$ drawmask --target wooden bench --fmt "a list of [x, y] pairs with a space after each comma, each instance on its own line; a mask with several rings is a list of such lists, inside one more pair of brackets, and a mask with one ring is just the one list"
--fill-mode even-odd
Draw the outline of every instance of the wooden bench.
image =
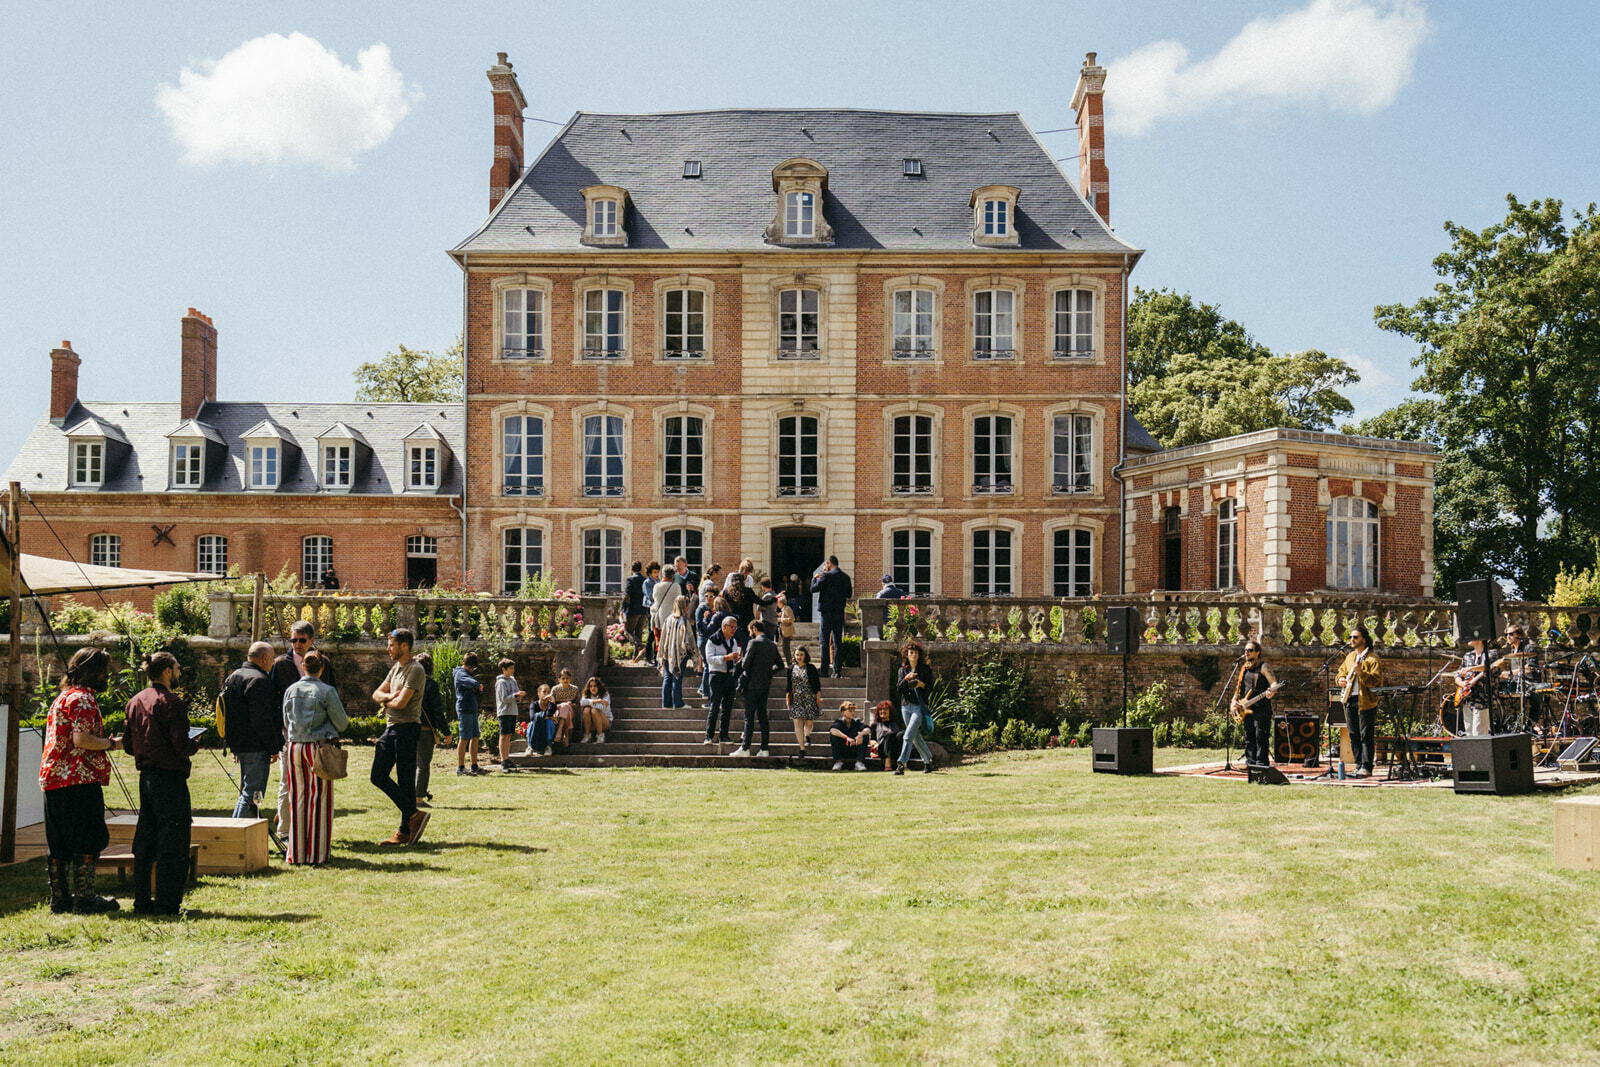
[[[131, 849], [120, 849], [101, 853], [95, 866], [98, 872], [114, 869], [120, 882], [126, 883], [130, 879], [135, 860]], [[199, 872], [200, 844], [192, 842], [189, 849], [188, 884], [192, 885], [197, 882]]]

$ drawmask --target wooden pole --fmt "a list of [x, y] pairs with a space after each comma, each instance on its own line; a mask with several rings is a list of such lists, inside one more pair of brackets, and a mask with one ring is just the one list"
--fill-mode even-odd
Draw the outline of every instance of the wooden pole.
[[9, 639], [6, 684], [6, 700], [9, 707], [5, 725], [4, 810], [0, 826], [0, 865], [15, 862], [16, 834], [16, 814], [19, 786], [19, 759], [21, 700], [21, 648], [20, 633], [21, 597], [20, 484], [14, 480], [9, 486], [6, 510], [5, 547], [9, 572]]
[[264, 609], [264, 603], [265, 581], [264, 574], [258, 573], [254, 576], [254, 588], [252, 600], [252, 614], [250, 631], [252, 643], [262, 640], [262, 624]]

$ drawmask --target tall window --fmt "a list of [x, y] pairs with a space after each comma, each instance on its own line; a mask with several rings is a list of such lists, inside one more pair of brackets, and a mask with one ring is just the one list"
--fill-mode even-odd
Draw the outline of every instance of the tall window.
[[973, 354], [976, 359], [1009, 359], [1015, 355], [1014, 336], [1014, 308], [1015, 294], [1009, 290], [985, 290], [974, 293]]
[[1054, 298], [1054, 338], [1053, 351], [1056, 358], [1087, 358], [1093, 356], [1094, 348], [1093, 323], [1094, 292], [1086, 289], [1064, 289], [1056, 291]]
[[819, 491], [818, 422], [814, 416], [788, 416], [779, 420], [778, 463], [778, 495], [782, 497], [815, 496]]
[[809, 192], [790, 192], [785, 197], [785, 237], [794, 238], [809, 238], [814, 236], [814, 195]]
[[583, 532], [583, 592], [593, 594], [612, 594], [620, 592], [622, 587], [622, 535], [620, 530], [610, 529], [590, 529]]
[[1230, 589], [1239, 585], [1238, 574], [1239, 537], [1236, 502], [1233, 498], [1225, 498], [1218, 504], [1217, 519], [1217, 561], [1216, 584], [1218, 589]]
[[330, 536], [314, 535], [304, 537], [302, 541], [302, 572], [301, 579], [304, 586], [314, 588], [320, 586], [323, 572], [333, 565], [333, 542]]
[[1378, 588], [1379, 524], [1377, 504], [1359, 497], [1339, 497], [1332, 502], [1327, 523], [1327, 580], [1330, 587], [1341, 589], [1374, 589]]
[[1180, 507], [1168, 507], [1163, 511], [1162, 524], [1162, 590], [1179, 590], [1183, 588], [1182, 514]]
[[203, 535], [196, 539], [196, 570], [201, 573], [216, 574], [226, 574], [228, 565], [228, 544], [226, 536], [216, 535]]
[[989, 199], [984, 201], [983, 214], [983, 232], [985, 236], [1005, 236], [1010, 233], [1009, 214], [1009, 205], [1007, 201], [1002, 199]]
[[544, 292], [534, 289], [509, 289], [503, 292], [502, 359], [539, 358], [543, 357], [544, 319]]
[[925, 289], [907, 289], [893, 292], [893, 357], [899, 359], [932, 358], [935, 350], [933, 332], [935, 292]]
[[623, 442], [624, 420], [619, 415], [592, 415], [584, 417], [584, 455], [583, 496], [620, 496], [623, 492]]
[[204, 446], [197, 444], [174, 444], [172, 461], [173, 471], [172, 483], [176, 487], [198, 488], [202, 483]]
[[279, 481], [279, 447], [275, 445], [254, 445], [249, 448], [249, 489], [276, 489]]
[[1052, 566], [1053, 592], [1056, 597], [1087, 597], [1093, 594], [1093, 531], [1086, 529], [1059, 529], [1054, 532]]
[[817, 358], [819, 349], [819, 291], [814, 289], [786, 289], [779, 293], [779, 358]]
[[932, 532], [925, 529], [902, 529], [891, 532], [890, 573], [895, 584], [913, 596], [932, 595]]
[[1000, 415], [989, 416], [976, 417], [973, 422], [973, 446], [974, 494], [1009, 494], [1013, 492], [1012, 418]]
[[613, 237], [617, 235], [617, 213], [618, 205], [617, 201], [610, 199], [598, 199], [593, 201], [592, 210], [593, 236], [598, 237]]
[[706, 352], [705, 319], [705, 292], [693, 289], [675, 289], [666, 291], [663, 356], [670, 359], [702, 358]]
[[76, 442], [73, 446], [73, 484], [80, 486], [97, 486], [103, 483], [103, 444], [99, 442]]
[[323, 485], [329, 487], [346, 488], [352, 485], [353, 469], [352, 445], [329, 445], [323, 448]]
[[502, 573], [501, 590], [503, 594], [510, 595], [517, 593], [526, 581], [538, 578], [544, 571], [542, 530], [535, 528], [508, 528], [502, 531]]
[[704, 493], [704, 436], [703, 419], [692, 416], [674, 416], [665, 419], [664, 480], [663, 493], [670, 495], [700, 495]]
[[1012, 550], [1011, 531], [1003, 528], [986, 528], [973, 530], [972, 552], [973, 568], [973, 596], [1010, 596], [1012, 589]]
[[1092, 460], [1093, 452], [1093, 418], [1086, 415], [1057, 415], [1053, 421], [1052, 492], [1059, 494], [1090, 493], [1093, 488]]
[[895, 417], [892, 424], [892, 459], [891, 492], [895, 494], [931, 494], [933, 490], [933, 418], [929, 415], [901, 415]]
[[623, 358], [625, 354], [625, 291], [618, 289], [589, 289], [584, 294], [584, 339], [582, 357], [588, 359], [606, 359]]
[[439, 448], [435, 445], [411, 445], [408, 449], [408, 465], [407, 486], [411, 489], [421, 489], [436, 488], [438, 484], [438, 458]]
[[121, 540], [119, 535], [109, 534], [95, 534], [90, 537], [90, 564], [98, 566], [119, 567]]
[[693, 528], [681, 528], [663, 530], [663, 536], [661, 560], [664, 568], [670, 568], [673, 560], [680, 555], [684, 556], [689, 571], [695, 574], [703, 574], [704, 561], [703, 534], [701, 530]]
[[503, 473], [502, 484], [502, 496], [542, 496], [544, 491], [544, 421], [541, 417], [519, 415], [506, 417], [502, 424]]

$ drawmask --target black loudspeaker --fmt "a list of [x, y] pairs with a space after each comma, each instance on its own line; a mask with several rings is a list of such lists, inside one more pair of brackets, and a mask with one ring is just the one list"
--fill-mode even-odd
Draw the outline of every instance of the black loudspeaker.
[[1108, 609], [1108, 651], [1113, 654], [1123, 655], [1137, 653], [1139, 647], [1142, 622], [1138, 608], [1130, 606], [1116, 606]]
[[1128, 775], [1153, 773], [1153, 730], [1148, 728], [1113, 727], [1109, 728], [1095, 728], [1092, 733], [1092, 749], [1093, 771]]
[[1499, 616], [1497, 583], [1491, 579], [1477, 579], [1456, 582], [1457, 611], [1457, 639], [1463, 642], [1472, 638], [1480, 638], [1487, 642], [1497, 639]]
[[1277, 763], [1305, 763], [1317, 760], [1319, 740], [1319, 717], [1312, 715], [1287, 715], [1274, 718], [1274, 758]]
[[1251, 784], [1278, 785], [1288, 785], [1288, 780], [1282, 772], [1271, 766], [1250, 765], [1247, 769], [1248, 781]]
[[1507, 795], [1532, 793], [1534, 787], [1534, 775], [1531, 734], [1501, 734], [1476, 737], [1456, 737], [1451, 740], [1450, 746], [1455, 792]]

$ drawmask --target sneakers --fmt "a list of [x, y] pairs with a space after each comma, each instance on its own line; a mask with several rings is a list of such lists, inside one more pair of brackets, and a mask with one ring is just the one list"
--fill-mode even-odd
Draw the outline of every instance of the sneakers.
[[865, 763], [861, 761], [856, 761], [854, 767], [855, 771], [866, 771], [867, 767]]
[[589, 743], [594, 735], [586, 732], [582, 739], [580, 743]]
[[757, 756], [763, 758], [770, 758], [769, 749], [763, 748], [757, 752]]
[[469, 773], [463, 764], [463, 766], [458, 766], [458, 767], [456, 772], [457, 776], [467, 776]]
[[596, 737], [596, 743], [605, 743], [606, 737], [605, 733], [601, 731]]
[[706, 736], [703, 741], [703, 744], [707, 745], [711, 745], [716, 743], [715, 738], [711, 736]]
[[552, 749], [548, 746], [543, 750], [542, 755], [548, 757], [552, 755]]
[[418, 811], [411, 818], [409, 824], [409, 835], [406, 844], [416, 844], [421, 838], [431, 816], [428, 811]]
[[842, 771], [844, 768], [844, 761], [835, 761], [832, 765], [831, 771]]
[[900, 763], [895, 766], [893, 773], [896, 775], [903, 775], [905, 772], [905, 763]]
[[734, 757], [747, 757], [751, 755], [750, 751], [748, 748], [741, 744], [741, 746], [727, 755]]

